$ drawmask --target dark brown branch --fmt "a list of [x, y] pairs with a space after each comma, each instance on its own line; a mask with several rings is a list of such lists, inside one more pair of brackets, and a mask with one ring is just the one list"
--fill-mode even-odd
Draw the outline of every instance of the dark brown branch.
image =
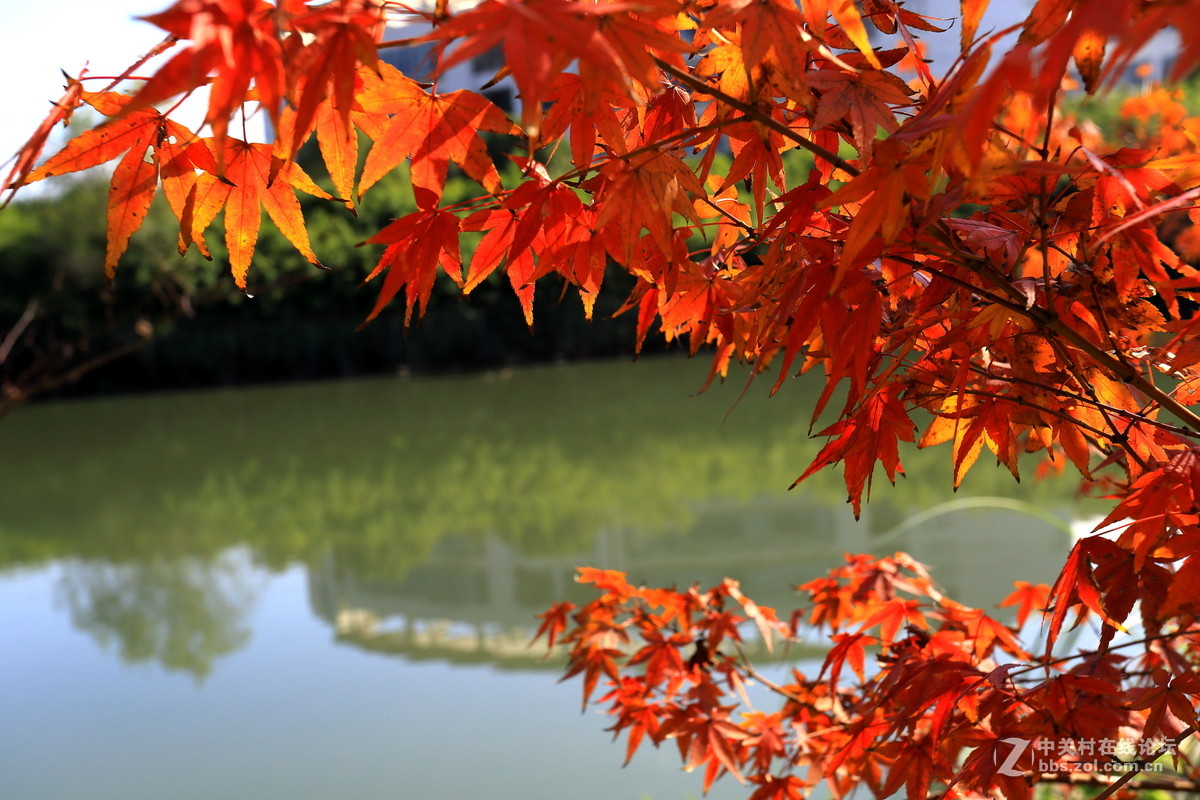
[[[1110, 786], [1118, 778], [1118, 774], [1089, 772], [1070, 772], [1066, 773], [1044, 773], [1039, 776], [1038, 783], [1066, 784], [1074, 786]], [[1132, 788], [1140, 791], [1159, 790], [1194, 793], [1200, 791], [1200, 782], [1189, 778], [1171, 777], [1156, 777], [1139, 780]], [[1119, 773], [1123, 776], [1131, 773]]]
[[[1192, 432], [1173, 424], [1148, 417], [1145, 413], [1135, 412], [1083, 396], [1065, 389], [1054, 387], [1014, 375], [1004, 376], [997, 376], [973, 365], [970, 369], [977, 374], [1008, 383], [1028, 386], [1063, 398], [1093, 406], [1131, 421], [1137, 422], [1182, 436], [1190, 436]], [[1060, 416], [1078, 425], [1083, 425], [1076, 419], [1060, 413]], [[1110, 434], [1089, 427], [1089, 429], [1109, 438]], [[1016, 403], [1014, 398], [1002, 395], [996, 396]], [[1039, 407], [1022, 401], [1021, 405], [1028, 405], [1033, 408]]]
[[1124, 773], [1091, 800], [1106, 800], [1153, 762], [1173, 750], [1175, 746], [1196, 732], [1195, 726], [1188, 726], [1169, 744], [1165, 744], [1154, 753], [1141, 760], [1131, 763], [1129, 771]]
[[1005, 277], [995, 273], [987, 260], [956, 247], [948, 229], [938, 230], [940, 240], [959, 256], [961, 265], [1011, 298], [1012, 306], [1004, 306], [1034, 323], [1040, 330], [1057, 335], [1087, 355], [1091, 361], [1121, 381], [1131, 385], [1169, 411], [1188, 427], [1193, 438], [1200, 438], [1200, 417], [1157, 386], [1134, 367], [1111, 355], [1065, 323], [1051, 310], [1037, 306], [1026, 308], [1026, 294]]
[[854, 176], [860, 175], [860, 170], [838, 155], [816, 144], [763, 112], [755, 106], [737, 99], [660, 59], [655, 58], [657, 66], [677, 80], [695, 91], [708, 95], [741, 112], [750, 118], [789, 139], [802, 148]]
[[4, 363], [10, 355], [13, 348], [18, 340], [36, 316], [39, 305], [37, 298], [31, 298], [21, 316], [13, 326], [0, 344], [0, 364]]
[[1191, 628], [1180, 631], [1153, 635], [1109, 646], [1103, 650], [1093, 650], [1083, 651], [1015, 669], [1009, 673], [1010, 677], [1079, 659], [1102, 655], [1112, 651], [1156, 641], [1167, 641], [1174, 638], [1196, 634], [1200, 634], [1200, 628]]
[[950, 282], [971, 292], [987, 302], [996, 304], [1015, 312], [1022, 310], [1024, 307], [1022, 303], [1015, 302], [1004, 297], [993, 294], [986, 289], [976, 286], [965, 280], [935, 267], [926, 262], [921, 262], [911, 258], [894, 254], [887, 254], [884, 258], [911, 266], [914, 270], [924, 271]]
[[0, 394], [0, 419], [19, 407], [31, 398], [60, 388], [75, 383], [86, 375], [114, 361], [143, 349], [148, 343], [150, 339], [142, 339], [110, 350], [61, 372], [55, 372], [34, 382], [21, 386], [13, 384], [4, 385]]

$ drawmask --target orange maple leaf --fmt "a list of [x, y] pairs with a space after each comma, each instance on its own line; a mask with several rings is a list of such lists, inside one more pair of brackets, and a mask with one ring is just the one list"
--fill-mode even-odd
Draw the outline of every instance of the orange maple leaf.
[[821, 93], [812, 127], [817, 130], [829, 127], [844, 119], [848, 122], [853, 132], [856, 146], [864, 163], [871, 160], [878, 126], [893, 134], [900, 126], [892, 106], [903, 106], [909, 104], [911, 90], [904, 81], [889, 72], [877, 70], [856, 73], [828, 68], [808, 71], [807, 80], [809, 85]]
[[66, 174], [94, 167], [122, 156], [113, 172], [108, 195], [105, 270], [110, 281], [131, 237], [141, 225], [156, 192], [160, 176], [168, 199], [178, 198], [189, 189], [195, 166], [213, 166], [211, 156], [190, 130], [166, 118], [153, 108], [124, 113], [132, 99], [124, 94], [82, 92], [80, 97], [99, 112], [114, 118], [71, 140], [66, 147], [27, 176], [25, 183], [32, 183], [51, 176]]
[[990, 0], [961, 0], [960, 37], [960, 49], [964, 54], [973, 46], [977, 30]]
[[1044, 584], [1033, 584], [1027, 581], [1014, 581], [1014, 591], [1000, 603], [1000, 607], [1018, 606], [1016, 620], [1017, 628], [1022, 627], [1033, 610], [1044, 611], [1048, 602], [1050, 587]]
[[[187, 48], [174, 56], [149, 79], [138, 92], [130, 110], [141, 109], [211, 83], [206, 121], [219, 144], [224, 142], [230, 118], [249, 98], [252, 83], [261, 106], [277, 126], [286, 90], [286, 80], [281, 31], [276, 19], [278, 7], [263, 0], [180, 0], [165, 11], [142, 18], [183, 41], [191, 41]], [[219, 160], [224, 150], [218, 147], [217, 153]]]
[[[220, 211], [224, 211], [225, 237], [232, 274], [238, 287], [245, 290], [248, 271], [257, 242], [261, 221], [261, 212], [264, 208], [276, 226], [310, 264], [321, 266], [311, 247], [300, 206], [294, 192], [298, 189], [316, 197], [332, 199], [331, 195], [319, 188], [299, 166], [293, 163], [283, 164], [273, 154], [272, 145], [254, 144], [228, 137], [222, 151], [226, 153], [225, 176], [219, 179], [213, 172], [198, 173], [182, 222], [185, 231], [193, 240], [199, 238]], [[219, 147], [211, 140], [206, 140], [214, 150]]]
[[676, 34], [679, 6], [668, 0], [647, 0], [634, 7], [622, 2], [580, 2], [576, 0], [486, 0], [470, 10], [455, 15], [427, 36], [425, 40], [447, 44], [458, 39], [458, 46], [442, 60], [441, 69], [446, 70], [499, 46], [523, 99], [522, 125], [533, 136], [540, 126], [542, 104], [554, 80], [577, 59], [588, 97], [595, 97], [613, 87], [627, 91], [653, 89], [659, 73], [654, 59], [659, 56], [679, 67], [684, 66], [679, 54], [691, 49]]
[[[704, 30], [721, 29], [717, 47], [711, 49], [696, 70], [698, 74], [708, 74], [715, 68], [721, 68], [720, 89], [739, 99], [748, 97], [747, 76], [765, 63], [769, 52], [774, 50], [773, 66], [785, 72], [785, 83], [802, 86], [806, 84], [804, 73], [807, 52], [818, 50], [820, 42], [804, 28], [804, 20], [794, 2], [787, 0], [734, 0], [719, 4], [703, 18]], [[740, 24], [739, 33], [725, 32], [736, 24]]]
[[319, 108], [333, 109], [343, 128], [349, 127], [357, 84], [357, 72], [360, 67], [373, 70], [378, 68], [376, 45], [381, 38], [386, 22], [383, 3], [376, 0], [334, 0], [317, 6], [302, 5], [299, 13], [289, 21], [292, 28], [301, 34], [287, 39], [289, 68], [305, 77], [295, 94], [295, 122], [286, 157], [293, 155], [315, 124], [319, 124]]
[[13, 165], [0, 188], [0, 193], [9, 192], [9, 196], [0, 201], [0, 208], [4, 207], [12, 198], [17, 188], [29, 182], [29, 176], [55, 125], [62, 123], [64, 126], [68, 124], [75, 109], [81, 104], [83, 92], [80, 80], [63, 74], [67, 81], [64, 93], [59, 100], [53, 103], [51, 112], [46, 116], [32, 135], [12, 159]]
[[392, 222], [367, 242], [388, 245], [376, 267], [366, 280], [370, 280], [386, 272], [380, 295], [366, 322], [373, 320], [402, 288], [406, 294], [405, 325], [409, 324], [415, 306], [423, 313], [432, 292], [433, 284], [439, 267], [458, 282], [461, 282], [461, 259], [459, 243], [460, 220], [453, 212], [437, 209], [428, 209], [411, 213]]
[[496, 193], [501, 187], [499, 175], [479, 131], [514, 135], [520, 131], [503, 111], [482, 95], [464, 90], [446, 94], [429, 93], [420, 85], [389, 65], [382, 64], [378, 78], [364, 72], [364, 89], [358, 96], [359, 105], [369, 115], [389, 117], [376, 131], [364, 130], [375, 139], [364, 165], [359, 188], [360, 196], [381, 178], [406, 159], [411, 159], [413, 189], [419, 208], [434, 208], [443, 193], [449, 162], [453, 161], [489, 192]]
[[793, 486], [803, 481], [820, 469], [839, 461], [845, 463], [845, 481], [856, 517], [861, 513], [861, 505], [864, 488], [869, 492], [876, 462], [881, 462], [889, 480], [894, 483], [897, 473], [904, 473], [899, 460], [898, 441], [913, 442], [914, 424], [895, 394], [896, 387], [887, 387], [868, 396], [860, 408], [853, 416], [826, 429], [820, 434], [837, 437], [825, 445], [809, 467], [797, 480]]

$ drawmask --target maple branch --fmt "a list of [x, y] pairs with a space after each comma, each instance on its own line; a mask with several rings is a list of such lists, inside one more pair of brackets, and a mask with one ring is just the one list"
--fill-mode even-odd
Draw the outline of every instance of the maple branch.
[[[1088, 286], [1099, 320], [1112, 351], [1120, 361], [1128, 367], [1133, 368], [1128, 359], [1122, 351], [1114, 335], [1105, 310], [1096, 288], [1096, 284], [1092, 283]], [[1049, 294], [1049, 287], [1046, 292]]]
[[0, 400], [0, 419], [32, 397], [75, 383], [84, 376], [118, 359], [143, 349], [149, 342], [149, 338], [142, 338], [102, 353], [67, 370], [41, 377], [22, 386], [13, 383], [3, 385]]
[[1195, 634], [1200, 634], [1200, 628], [1193, 628], [1180, 631], [1153, 635], [1109, 646], [1104, 650], [1087, 650], [1014, 669], [1009, 673], [1009, 677], [1026, 673], [1075, 660], [1102, 655], [1112, 651], [1157, 641], [1164, 641], [1174, 638]]
[[[1050, 238], [1048, 234], [1047, 208], [1051, 188], [1047, 176], [1043, 175], [1040, 180], [1041, 191], [1038, 200], [1038, 208], [1037, 217], [1042, 273], [1047, 306], [1052, 307], [1051, 291], [1052, 287], [1052, 280], [1049, 261], [1049, 246]], [[1047, 163], [1049, 159], [1049, 142], [1054, 110], [1054, 103], [1057, 98], [1057, 90], [1051, 94], [1047, 113], [1047, 117], [1042, 146], [1039, 151], [1043, 162]]]
[[1025, 138], [1019, 134], [1013, 131], [998, 121], [993, 122], [993, 127], [999, 132], [1009, 136], [1024, 145], [1030, 150], [1037, 150], [1037, 147], [1030, 142]]
[[[1070, 351], [1063, 346], [1062, 342], [1052, 337], [1046, 337], [1047, 342], [1058, 355], [1060, 360], [1074, 379], [1090, 399], [1091, 403], [1099, 412], [1112, 433], [1105, 436], [1115, 444], [1124, 445], [1128, 440], [1128, 428], [1123, 432], [1118, 429], [1108, 410], [1109, 406], [1101, 401], [1092, 383], [1083, 372]], [[1126, 454], [1131, 457], [1145, 470], [1148, 466], [1145, 459], [1131, 447], [1122, 447]]]
[[1129, 771], [1123, 774], [1091, 800], [1106, 800], [1148, 766], [1162, 756], [1172, 751], [1176, 745], [1196, 732], [1196, 726], [1189, 726], [1182, 730], [1175, 739], [1159, 748], [1156, 752], [1130, 764]]
[[29, 300], [24, 311], [0, 344], [0, 364], [5, 363], [17, 341], [36, 316], [39, 306], [38, 298], [34, 297]]
[[[1110, 786], [1116, 778], [1109, 774], [1093, 772], [1057, 772], [1053, 773], [1042, 773], [1038, 778], [1038, 783], [1066, 784], [1074, 786]], [[1194, 793], [1200, 790], [1200, 781], [1187, 778], [1158, 777], [1139, 780], [1133, 788], [1140, 791], [1157, 790]], [[1121, 776], [1138, 774], [1132, 771]]]
[[748, 677], [757, 681], [770, 690], [794, 702], [803, 704], [804, 700], [781, 685], [768, 678], [756, 669], [746, 656], [741, 646], [737, 643], [736, 648], [740, 657], [741, 663], [735, 665]]
[[[685, 140], [702, 133], [718, 130], [723, 127], [743, 121], [747, 118], [737, 118], [713, 122], [705, 125], [688, 128], [670, 136], [665, 137], [629, 151], [622, 155], [614, 153], [604, 158], [593, 161], [585, 166], [578, 166], [555, 179], [555, 183], [565, 183], [573, 177], [581, 177], [603, 165], [615, 161], [625, 161], [643, 154], [664, 151], [666, 145], [672, 142], [678, 142], [680, 146], [686, 147]], [[493, 200], [493, 196], [489, 195], [478, 199]]]
[[[126, 76], [120, 75], [115, 76], [93, 75], [87, 75], [77, 78], [81, 82], [91, 80], [107, 80], [111, 82], [116, 81], [128, 80], [137, 81], [146, 81], [150, 80], [150, 76], [142, 76], [130, 75]], [[110, 87], [113, 85], [110, 82]]]
[[124, 81], [134, 79], [133, 73], [153, 58], [169, 49], [182, 40], [173, 34], [168, 36], [144, 54], [119, 75], [112, 77], [103, 91], [110, 91]]
[[659, 68], [693, 90], [710, 96], [735, 109], [740, 111], [748, 117], [787, 138], [802, 148], [830, 163], [853, 176], [860, 175], [860, 170], [842, 157], [807, 139], [752, 105], [744, 102], [724, 92], [656, 57], [655, 62]]
[[959, 264], [1012, 298], [1012, 304], [1004, 306], [1028, 319], [1045, 332], [1051, 332], [1065, 339], [1086, 355], [1095, 363], [1125, 383], [1130, 384], [1168, 410], [1192, 430], [1187, 435], [1192, 438], [1200, 438], [1200, 417], [1144, 376], [1134, 367], [1111, 355], [1064, 322], [1059, 316], [1050, 310], [1039, 306], [1026, 307], [1027, 298], [1023, 291], [1006, 278], [995, 273], [987, 260], [955, 246], [943, 219], [935, 235], [963, 260]]
[[1188, 434], [1191, 438], [1200, 438], [1200, 417], [1169, 394], [1160, 389], [1135, 368], [1122, 362], [1094, 344], [1050, 312], [1035, 307], [1026, 315], [1035, 323], [1061, 336], [1082, 351], [1094, 361], [1124, 382], [1132, 385], [1166, 409], [1192, 429]]
[[378, 42], [375, 45], [376, 50], [381, 50], [393, 48], [408, 47], [422, 42], [425, 36], [409, 37], [398, 39], [391, 39]]
[[[722, 208], [718, 203], [713, 201], [710, 197], [705, 197], [700, 200], [724, 217], [732, 224], [740, 228], [746, 232], [747, 238], [753, 241], [759, 230], [753, 226], [740, 220], [726, 209]], [[721, 224], [719, 223], [706, 223], [706, 225]]]
[[[889, 253], [886, 258], [909, 266], [916, 270], [928, 272], [961, 287], [970, 291], [981, 299], [1016, 312], [1023, 308], [1023, 304], [992, 293], [963, 279], [929, 264], [909, 257]], [[951, 257], [953, 253], [945, 253], [946, 257]], [[973, 274], [975, 270], [970, 270]]]
[[[1080, 395], [1065, 389], [1040, 383], [1013, 375], [998, 378], [1007, 382], [1029, 386], [1074, 401], [1091, 405], [1101, 410], [1116, 414], [1131, 421], [1141, 423], [1182, 436], [1194, 435], [1190, 431], [1173, 424], [1148, 417], [1144, 412], [1139, 413], [1108, 404], [1101, 401]], [[1109, 437], [1108, 433], [1087, 425], [1070, 415], [1043, 408], [1034, 404], [1028, 404], [1025, 400], [1002, 395], [993, 395], [998, 398], [1020, 403], [1036, 409], [1045, 410], [1099, 435]], [[971, 370], [981, 375], [996, 379], [998, 376], [972, 364]]]
[[1058, 102], [1058, 98], [1060, 87], [1056, 85], [1052, 91], [1048, 93], [1045, 124], [1043, 132], [1043, 141], [1041, 146], [1038, 150], [1039, 154], [1044, 162], [1049, 162], [1050, 147], [1050, 143], [1053, 127], [1053, 123], [1055, 112]]
[[[965, 388], [961, 390], [952, 390], [948, 389], [943, 393], [947, 397], [959, 394], [964, 394], [1009, 402], [1022, 407], [1045, 413], [1070, 423], [1096, 436], [1109, 438], [1110, 434], [1083, 422], [1067, 413], [1042, 406], [1019, 397], [1014, 397], [979, 389]], [[951, 418], [957, 415], [934, 412], [936, 416]], [[973, 366], [972, 371], [986, 375], [987, 373]], [[930, 384], [923, 384], [932, 388], [943, 388]]]

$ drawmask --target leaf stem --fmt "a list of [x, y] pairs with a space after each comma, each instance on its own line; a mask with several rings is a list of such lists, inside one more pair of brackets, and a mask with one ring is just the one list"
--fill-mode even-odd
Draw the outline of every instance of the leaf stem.
[[764, 113], [755, 106], [744, 102], [722, 91], [660, 59], [654, 58], [657, 66], [680, 82], [697, 92], [708, 95], [741, 112], [748, 117], [778, 133], [814, 155], [823, 159], [853, 176], [860, 175], [860, 169], [836, 154], [802, 136], [792, 129]]
[[[1044, 331], [1051, 332], [1064, 339], [1086, 355], [1095, 363], [1123, 382], [1131, 385], [1169, 411], [1192, 430], [1187, 434], [1193, 438], [1200, 438], [1200, 417], [1144, 376], [1138, 369], [1111, 355], [1064, 322], [1058, 315], [1048, 309], [1037, 306], [1026, 308], [1024, 293], [1007, 279], [987, 268], [986, 262], [960, 250], [955, 251], [963, 257], [962, 266], [1012, 298], [1013, 304], [1010, 309], [1028, 319]], [[946, 241], [947, 232], [943, 231], [940, 238], [949, 246], [953, 246], [952, 240]], [[972, 267], [967, 261], [981, 262]]]
[[1106, 800], [1154, 761], [1173, 750], [1176, 745], [1196, 732], [1196, 726], [1188, 726], [1169, 744], [1165, 744], [1154, 753], [1141, 760], [1131, 763], [1129, 771], [1123, 774], [1091, 800]]

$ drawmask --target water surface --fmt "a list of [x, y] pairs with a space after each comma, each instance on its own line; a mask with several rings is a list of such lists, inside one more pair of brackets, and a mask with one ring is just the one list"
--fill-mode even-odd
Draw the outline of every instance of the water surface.
[[[1050, 581], [1066, 545], [1061, 526], [1081, 514], [1068, 483], [1015, 485], [1005, 471], [978, 466], [958, 496], [949, 492], [949, 454], [940, 450], [905, 455], [908, 478], [892, 489], [880, 476], [862, 521], [853, 520], [839, 474], [829, 473], [786, 491], [820, 446], [807, 435], [811, 388], [800, 382], [767, 399], [768, 386], [731, 383], [697, 396], [706, 363], [658, 359], [425, 379], [390, 379], [47, 404], [24, 409], [0, 425], [0, 793], [5, 800], [468, 797], [630, 800], [697, 797], [701, 779], [681, 771], [674, 750], [645, 751], [625, 770], [600, 712], [579, 713], [578, 684], [556, 684], [558, 663], [527, 647], [534, 615], [558, 599], [581, 596], [572, 573], [581, 564], [627, 570], [636, 581], [683, 585], [735, 576], [758, 601], [789, 611], [797, 602], [791, 587], [838, 563], [844, 551], [909, 551], [932, 566], [945, 589], [966, 602], [984, 604], [1005, 596], [1013, 579]], [[747, 796], [727, 778], [709, 795], [719, 799]], [[788, 659], [812, 659], [817, 651], [799, 648]]]

